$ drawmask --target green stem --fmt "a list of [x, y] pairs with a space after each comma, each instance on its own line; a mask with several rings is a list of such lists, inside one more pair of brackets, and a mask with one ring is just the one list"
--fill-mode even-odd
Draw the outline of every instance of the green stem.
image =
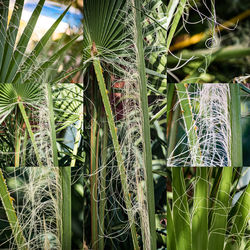
[[53, 106], [53, 102], [51, 86], [48, 82], [48, 84], [46, 84], [47, 90], [48, 101], [49, 115], [50, 126], [51, 142], [52, 146], [53, 162], [54, 166], [59, 167], [58, 159], [57, 142], [55, 124], [54, 110]]
[[231, 166], [236, 167], [242, 167], [243, 163], [242, 161], [243, 157], [242, 154], [242, 139], [241, 120], [240, 93], [239, 84], [235, 84], [231, 83], [229, 86], [230, 88], [230, 95], [231, 99], [230, 104], [230, 108], [231, 128]]
[[98, 248], [98, 223], [97, 218], [98, 220], [98, 206], [97, 199], [98, 201], [97, 192], [97, 179], [98, 159], [98, 144], [99, 132], [97, 128], [97, 113], [95, 108], [94, 107], [94, 112], [92, 113], [91, 128], [91, 177], [90, 181], [91, 185], [91, 236], [92, 248], [95, 250], [99, 249]]
[[29, 249], [25, 246], [26, 242], [26, 241], [22, 232], [22, 229], [19, 223], [13, 204], [13, 198], [11, 197], [6, 184], [6, 180], [4, 178], [2, 170], [0, 168], [0, 197], [4, 208], [10, 225], [13, 233], [14, 238], [16, 242], [18, 250], [19, 249], [24, 250]]
[[192, 250], [191, 244], [192, 244], [191, 240], [191, 236], [190, 217], [188, 204], [187, 199], [185, 182], [182, 169], [184, 168], [180, 167], [173, 167], [172, 170], [172, 177], [173, 199], [173, 221], [175, 229], [176, 243], [176, 249], [188, 250]]
[[[207, 197], [208, 187], [208, 183], [206, 183], [207, 173], [207, 169], [202, 167], [197, 169], [196, 176], [197, 180], [195, 188], [194, 203], [194, 213], [192, 219], [192, 249], [207, 249], [208, 241], [207, 243], [208, 233], [208, 204]], [[194, 121], [192, 109], [191, 102], [188, 92], [188, 84], [179, 83], [181, 84], [176, 84], [177, 93], [180, 101], [180, 105], [183, 116], [185, 127], [187, 134], [191, 154], [192, 166], [202, 166], [201, 151], [199, 146], [198, 139], [196, 132], [197, 128]]]
[[15, 139], [15, 167], [19, 167], [20, 161], [20, 155], [21, 139], [21, 131], [20, 124], [18, 122], [18, 115], [16, 119], [16, 124]]
[[62, 249], [65, 250], [71, 249], [71, 167], [60, 167], [59, 164], [58, 158], [57, 143], [55, 123], [53, 101], [51, 85], [48, 83], [46, 86], [48, 101], [49, 115], [50, 127], [51, 141], [52, 147], [53, 163], [55, 167], [59, 167], [59, 172], [60, 178], [59, 182], [61, 187], [62, 195], [58, 197], [59, 199], [59, 203], [61, 215], [62, 222], [61, 227], [61, 241]]
[[22, 160], [21, 164], [24, 168], [26, 165], [26, 151], [28, 135], [27, 130], [25, 127], [24, 136], [24, 137], [22, 145], [22, 152], [23, 150], [22, 156]]
[[[173, 106], [172, 105], [174, 95], [172, 95], [171, 98], [168, 99], [167, 110], [168, 110], [167, 115], [167, 125], [168, 129], [167, 134], [167, 141], [168, 145], [167, 156], [169, 158], [174, 149], [176, 141], [178, 125], [177, 121], [179, 117], [180, 112], [180, 108], [178, 104], [177, 108], [173, 111], [171, 110]], [[172, 114], [169, 113], [172, 112]], [[171, 116], [171, 120], [170, 118]], [[173, 85], [174, 87], [174, 84]]]
[[176, 14], [175, 13], [174, 17], [169, 34], [168, 35], [166, 47], [166, 51], [168, 52], [169, 48], [171, 43], [177, 27], [180, 19], [183, 13], [186, 3], [187, 0], [180, 0], [180, 2], [177, 9]]
[[99, 59], [93, 56], [93, 49], [92, 47], [92, 51], [93, 63], [97, 79], [105, 110], [111, 135], [115, 153], [121, 178], [121, 183], [125, 201], [126, 206], [129, 220], [134, 248], [135, 249], [139, 249], [139, 244], [137, 239], [135, 223], [134, 222], [134, 217], [132, 211], [132, 206], [129, 194], [129, 189], [127, 181], [126, 172], [125, 166], [124, 165], [120, 147], [117, 134], [114, 120], [109, 99], [106, 88]]
[[195, 122], [194, 122], [192, 109], [191, 102], [188, 91], [188, 84], [178, 83], [180, 84], [175, 84], [178, 96], [180, 103], [181, 111], [183, 115], [183, 118], [188, 139], [191, 156], [192, 164], [192, 166], [201, 166], [201, 153], [200, 148], [198, 145], [198, 138], [196, 132], [197, 127], [195, 126]]
[[[224, 47], [226, 48], [212, 50], [214, 54], [214, 52], [219, 51], [214, 61], [219, 62], [227, 61], [227, 60], [235, 58], [241, 58], [250, 55], [250, 48], [231, 46], [228, 47]], [[206, 50], [186, 51], [182, 51], [181, 56], [182, 60], [188, 60], [193, 56], [195, 57], [191, 60], [194, 61], [201, 60], [205, 57], [203, 56], [211, 54], [211, 50], [206, 49]], [[167, 60], [168, 66], [170, 66], [178, 63], [180, 55], [179, 54], [174, 57], [172, 56], [168, 56], [168, 62]]]
[[62, 222], [60, 229], [61, 229], [61, 236], [60, 234], [62, 250], [67, 250], [71, 249], [71, 167], [59, 167], [59, 171], [60, 179], [59, 181], [61, 186], [61, 196], [57, 197], [60, 199], [59, 204]]
[[[226, 245], [225, 250], [230, 250], [239, 249], [240, 244], [245, 232], [248, 223], [250, 219], [250, 212], [249, 214], [250, 208], [250, 182], [247, 187], [241, 196], [238, 201], [237, 207], [238, 207], [230, 234], [230, 236], [228, 240]], [[244, 248], [247, 249], [249, 248]]]
[[229, 210], [230, 190], [231, 185], [233, 168], [231, 167], [224, 167], [223, 170], [221, 180], [217, 194], [215, 203], [213, 208], [212, 223], [211, 221], [210, 233], [208, 241], [208, 249], [210, 250], [219, 249], [223, 249], [224, 247], [225, 238], [227, 222], [227, 218]]
[[102, 146], [102, 168], [100, 174], [101, 181], [100, 200], [100, 210], [99, 214], [100, 220], [100, 237], [101, 235], [99, 242], [99, 249], [102, 250], [104, 249], [104, 245], [105, 225], [105, 216], [106, 196], [106, 170], [107, 152], [108, 132], [108, 126], [106, 122], [106, 119], [104, 119], [103, 135]]
[[18, 105], [24, 120], [30, 137], [34, 150], [37, 160], [39, 167], [43, 167], [43, 165], [41, 161], [37, 146], [35, 140], [34, 134], [33, 134], [31, 126], [29, 122], [29, 120], [24, 107], [23, 103], [19, 102], [18, 101]]
[[[146, 191], [148, 204], [148, 208], [150, 231], [150, 237], [151, 235], [150, 243], [150, 249], [152, 250], [156, 249], [156, 237], [155, 214], [154, 191], [153, 177], [152, 170], [152, 159], [151, 146], [150, 127], [148, 106], [147, 87], [147, 83], [145, 69], [145, 65], [143, 45], [143, 39], [141, 23], [141, 0], [135, 0], [135, 7], [134, 11], [135, 19], [136, 41], [137, 53], [136, 52], [137, 60], [137, 68], [139, 72], [140, 99], [141, 103], [142, 113], [143, 148], [144, 148], [143, 152], [144, 162], [146, 169]], [[149, 247], [144, 242], [144, 247], [147, 248]]]
[[192, 225], [192, 249], [194, 250], [198, 250], [202, 249], [206, 250], [208, 245], [208, 189], [207, 174], [208, 170], [207, 167], [198, 167], [196, 170], [196, 180], [194, 196], [193, 210]]

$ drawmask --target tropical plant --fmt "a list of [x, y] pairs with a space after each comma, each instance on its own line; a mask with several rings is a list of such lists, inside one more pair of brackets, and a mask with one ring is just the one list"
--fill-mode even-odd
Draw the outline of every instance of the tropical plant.
[[[81, 248], [102, 249], [154, 249], [167, 247], [171, 249], [216, 249], [215, 242], [222, 249], [237, 249], [249, 246], [247, 239], [249, 212], [249, 184], [247, 183], [239, 190], [237, 186], [243, 172], [241, 109], [243, 94], [249, 95], [249, 87], [241, 77], [237, 78], [222, 76], [221, 61], [231, 69], [234, 74], [237, 70], [232, 62], [242, 63], [250, 52], [249, 47], [236, 45], [231, 41], [220, 41], [219, 32], [224, 32], [235, 24], [237, 19], [242, 20], [249, 15], [248, 10], [221, 25], [217, 23], [214, 1], [208, 2], [179, 0], [175, 1], [145, 0], [90, 0], [84, 1], [83, 16], [83, 64], [66, 72], [73, 59], [63, 66], [63, 72], [57, 68], [63, 61], [64, 52], [78, 42], [76, 36], [44, 62], [36, 62], [45, 49], [45, 45], [65, 12], [60, 17], [33, 49], [31, 53], [25, 52], [37, 18], [34, 13], [30, 20], [31, 29], [25, 28], [18, 43], [16, 37], [23, 1], [17, 1], [12, 16], [8, 25], [6, 8], [2, 9], [0, 23], [4, 31], [0, 36], [2, 58], [0, 75], [3, 82], [10, 81], [0, 85], [0, 98], [1, 168], [10, 165], [23, 168], [3, 168], [0, 172], [0, 195], [5, 218], [9, 222], [3, 228], [11, 228], [9, 248], [40, 249], [75, 249], [70, 240], [76, 235]], [[77, 83], [70, 77], [79, 71], [83, 72], [83, 83]], [[181, 41], [186, 26], [191, 29], [191, 33]], [[77, 221], [82, 221], [83, 235], [79, 233]], [[40, 1], [35, 12], [40, 12], [44, 1]], [[189, 45], [192, 49], [172, 54]], [[70, 143], [67, 139], [71, 129], [73, 135]], [[60, 84], [66, 79], [70, 79], [71, 83]], [[189, 20], [198, 24], [189, 27]], [[71, 217], [77, 210], [78, 216]], [[43, 79], [51, 83], [43, 83]], [[201, 23], [196, 22], [201, 17]]]
[[[48, 248], [51, 244], [55, 247], [65, 249], [71, 249], [71, 234], [67, 234], [71, 229], [71, 219], [69, 215], [71, 211], [70, 203], [65, 201], [71, 200], [71, 168], [58, 168], [61, 159], [65, 166], [71, 161], [68, 165], [75, 166], [79, 163], [77, 156], [82, 151], [78, 150], [80, 135], [78, 131], [75, 145], [73, 150], [64, 146], [63, 141], [61, 143], [62, 154], [59, 153], [57, 148], [58, 132], [66, 129], [65, 119], [58, 115], [62, 113], [61, 105], [66, 112], [72, 112], [72, 116], [67, 116], [68, 124], [73, 126], [78, 119], [82, 120], [81, 98], [77, 99], [79, 104], [66, 108], [71, 99], [81, 95], [81, 84], [73, 89], [66, 85], [61, 85], [61, 95], [65, 91], [74, 93], [65, 100], [55, 99], [55, 89], [54, 84], [80, 71], [82, 67], [52, 76], [50, 67], [74, 44], [79, 35], [76, 36], [64, 45], [44, 62], [38, 63], [39, 57], [46, 50], [45, 46], [70, 7], [66, 9], [38, 42], [30, 53], [26, 52], [28, 46], [32, 43], [31, 37], [45, 0], [39, 2], [22, 33], [18, 35], [19, 28], [24, 2], [16, 0], [9, 23], [8, 21], [9, 7], [9, 1], [1, 1], [0, 25], [1, 29], [0, 70], [0, 91], [1, 143], [1, 201], [11, 228], [14, 241], [8, 245], [19, 249]], [[15, 176], [16, 172], [26, 185], [19, 188], [24, 196], [19, 204], [19, 198], [15, 206], [4, 176], [6, 168], [11, 166], [24, 168], [18, 172], [13, 171]], [[38, 215], [43, 216], [38, 220], [29, 212], [36, 206]], [[46, 191], [43, 199], [41, 195], [44, 187], [48, 188], [51, 192]], [[57, 223], [57, 227], [49, 226], [49, 223]], [[50, 175], [45, 186], [43, 180]], [[45, 79], [54, 83], [44, 83]], [[46, 199], [50, 199], [50, 203], [46, 205]], [[82, 125], [77, 125], [79, 132]], [[27, 207], [21, 210], [22, 205]], [[25, 179], [26, 172], [29, 177]], [[33, 187], [33, 190], [28, 189]]]
[[[85, 24], [84, 51], [84, 61], [87, 68], [84, 78], [87, 87], [85, 92], [86, 108], [86, 127], [85, 131], [90, 145], [89, 156], [84, 163], [90, 168], [91, 198], [91, 235], [85, 238], [91, 238], [91, 246], [95, 249], [103, 249], [106, 241], [106, 247], [114, 241], [114, 230], [120, 229], [118, 233], [127, 230], [127, 224], [131, 231], [131, 238], [127, 244], [133, 243], [135, 250], [139, 245], [154, 250], [156, 237], [152, 214], [154, 210], [152, 204], [148, 204], [148, 211], [138, 210], [138, 217], [131, 214], [131, 207], [143, 207], [138, 190], [143, 190], [148, 203], [152, 193], [152, 187], [137, 180], [152, 180], [151, 171], [151, 163], [162, 166], [161, 170], [154, 170], [154, 173], [162, 174], [165, 164], [171, 162], [174, 156], [178, 161], [177, 165], [200, 166], [242, 166], [241, 142], [237, 139], [241, 136], [240, 121], [239, 85], [195, 84], [204, 78], [200, 70], [206, 72], [210, 64], [218, 59], [226, 51], [218, 47], [197, 58], [198, 62], [189, 64], [188, 74], [180, 84], [167, 84], [167, 77], [174, 77], [167, 65], [168, 60], [167, 53], [186, 6], [193, 5], [184, 1], [170, 1], [166, 7], [159, 1], [133, 1], [129, 2], [121, 1], [98, 1], [87, 1], [84, 7]], [[205, 201], [200, 196], [205, 196], [207, 188], [202, 181], [198, 181], [195, 202], [198, 206], [193, 222], [197, 225], [200, 217], [205, 218], [209, 215], [204, 212]], [[143, 144], [149, 137], [149, 126], [156, 136], [156, 143], [161, 153], [156, 154], [158, 158], [151, 159], [151, 154]], [[183, 122], [180, 126], [184, 134], [186, 154], [182, 156], [183, 144], [176, 154], [175, 149], [177, 143], [175, 138], [178, 124], [176, 120], [183, 116]], [[210, 110], [202, 111], [200, 102], [206, 96], [211, 98]], [[207, 179], [206, 168], [200, 168], [197, 172], [197, 179]], [[150, 166], [144, 170], [145, 178], [141, 173], [138, 177], [136, 166], [141, 164]], [[204, 133], [206, 121], [214, 117], [210, 133]], [[148, 97], [157, 101], [157, 105], [145, 102], [145, 83], [147, 87]], [[226, 97], [213, 97], [212, 91], [219, 92], [226, 88]], [[114, 193], [113, 186], [119, 184], [123, 201]], [[212, 27], [209, 39], [215, 39], [216, 27], [211, 18]], [[226, 111], [218, 110], [220, 103], [214, 108], [216, 98], [225, 105]], [[109, 225], [106, 216], [114, 218], [118, 217], [121, 222], [117, 225], [115, 220]], [[217, 145], [212, 140], [219, 136], [223, 137], [224, 141]], [[145, 230], [145, 224], [151, 219], [150, 233]], [[164, 124], [167, 124], [167, 138], [164, 137]], [[162, 183], [158, 177], [157, 182], [155, 189], [160, 187]], [[178, 209], [185, 210], [181, 201]], [[97, 21], [95, 17], [101, 12], [103, 13]], [[225, 160], [223, 149], [227, 154], [229, 159]], [[157, 239], [164, 233], [157, 231]], [[141, 131], [141, 136], [135, 136], [136, 131]], [[195, 232], [199, 232], [199, 226], [194, 226]], [[152, 118], [150, 122], [147, 117], [148, 112]], [[160, 215], [156, 215], [158, 227], [159, 220]], [[139, 232], [141, 236], [137, 238], [135, 232]], [[180, 174], [174, 178], [180, 181]], [[148, 213], [148, 217], [142, 217], [144, 213]], [[124, 225], [124, 219], [128, 219], [128, 223]], [[135, 116], [138, 111], [142, 117]], [[186, 244], [192, 244], [189, 238]], [[143, 120], [142, 124], [138, 123], [139, 119]], [[143, 159], [144, 152], [148, 157]], [[145, 145], [151, 144], [149, 139]], [[214, 152], [209, 151], [210, 145]], [[213, 3], [211, 9], [215, 12]], [[112, 205], [118, 200], [118, 205]], [[179, 221], [179, 226], [185, 225]], [[136, 202], [132, 199], [137, 196]], [[216, 119], [220, 119], [218, 124]]]
[[[249, 239], [245, 232], [247, 233], [247, 224], [249, 220], [249, 184], [242, 187], [242, 193], [238, 188], [239, 180], [244, 172], [244, 168], [218, 168], [214, 167], [210, 168], [204, 168], [204, 173], [201, 177], [202, 170], [198, 168], [191, 169], [178, 167], [170, 169], [172, 175], [167, 177], [170, 178], [171, 186], [168, 193], [167, 231], [168, 235], [167, 244], [172, 249], [246, 249], [249, 244]], [[235, 197], [240, 193], [240, 198]]]

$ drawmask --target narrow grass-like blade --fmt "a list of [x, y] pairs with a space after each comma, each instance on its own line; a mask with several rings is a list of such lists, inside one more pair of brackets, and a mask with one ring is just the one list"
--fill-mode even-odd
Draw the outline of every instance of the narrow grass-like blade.
[[182, 15], [186, 4], [186, 0], [180, 0], [176, 13], [174, 16], [174, 17], [169, 34], [168, 35], [166, 47], [167, 49], [167, 52], [171, 43], [176, 30], [177, 26]]
[[14, 208], [13, 203], [13, 198], [11, 197], [6, 184], [6, 180], [4, 178], [2, 170], [0, 168], [0, 197], [4, 208], [14, 236], [18, 249], [28, 250], [27, 246], [26, 248], [25, 246], [26, 240], [24, 237], [21, 226], [20, 225]]
[[240, 92], [240, 88], [239, 84], [234, 84], [232, 83], [229, 85], [230, 89], [230, 99], [231, 97], [230, 105], [230, 109], [231, 129], [231, 166], [236, 167], [242, 167], [243, 165], [242, 158], [243, 160], [242, 145], [242, 140], [241, 119], [241, 111]]
[[31, 127], [29, 120], [29, 119], [25, 110], [25, 108], [22, 102], [18, 101], [18, 105], [20, 110], [28, 131], [34, 150], [37, 160], [39, 167], [42, 167], [43, 165], [41, 160], [40, 157], [37, 145], [35, 139], [34, 134]]
[[208, 187], [207, 176], [208, 178], [207, 171], [208, 173], [207, 167], [198, 167], [196, 170], [196, 181], [194, 195], [193, 211], [192, 224], [192, 250], [194, 250], [207, 249], [208, 243]]
[[60, 181], [61, 190], [62, 194], [62, 197], [57, 197], [61, 199], [60, 202], [60, 213], [62, 221], [60, 230], [61, 230], [60, 238], [62, 247], [62, 250], [67, 250], [71, 249], [71, 167], [59, 167]]
[[98, 225], [98, 201], [97, 203], [98, 197], [98, 181], [97, 177], [98, 169], [98, 162], [99, 146], [98, 148], [99, 140], [99, 129], [97, 120], [98, 118], [98, 106], [97, 108], [93, 108], [91, 112], [91, 134], [90, 145], [91, 149], [90, 154], [90, 172], [91, 176], [90, 180], [91, 200], [91, 246], [93, 250], [98, 250], [98, 232], [99, 234]]
[[191, 244], [192, 246], [191, 238], [191, 234], [190, 217], [185, 184], [183, 173], [183, 168], [181, 167], [173, 167], [172, 170], [172, 177], [173, 199], [173, 219], [175, 231], [176, 241], [176, 249], [191, 250]]
[[59, 167], [58, 160], [57, 141], [56, 134], [55, 121], [54, 112], [53, 101], [51, 85], [50, 83], [45, 83], [46, 85], [47, 94], [48, 100], [49, 118], [50, 124], [50, 128], [51, 140], [53, 159], [53, 165], [57, 167]]
[[168, 249], [175, 250], [176, 250], [176, 242], [175, 229], [174, 225], [172, 212], [169, 204], [167, 200], [167, 245]]
[[197, 147], [198, 139], [196, 131], [195, 122], [194, 122], [192, 109], [190, 97], [188, 91], [188, 84], [178, 83], [180, 84], [175, 84], [178, 96], [178, 98], [180, 102], [181, 111], [183, 116], [183, 118], [188, 139], [191, 156], [192, 162], [192, 166], [201, 166], [201, 152], [199, 147]]
[[106, 116], [107, 118], [110, 131], [118, 164], [118, 166], [121, 178], [121, 182], [126, 206], [128, 212], [128, 216], [130, 224], [131, 231], [134, 248], [135, 249], [139, 249], [139, 244], [137, 239], [136, 226], [135, 228], [134, 218], [131, 210], [132, 206], [131, 201], [129, 195], [129, 190], [128, 188], [126, 172], [122, 157], [119, 143], [117, 134], [114, 120], [108, 95], [107, 93], [105, 84], [99, 59], [94, 57], [93, 59], [93, 63], [97, 79], [105, 110]]
[[11, 61], [8, 72], [5, 82], [12, 82], [13, 78], [15, 75], [21, 62], [27, 47], [28, 43], [29, 42], [39, 16], [44, 4], [45, 0], [40, 0], [32, 14], [32, 15], [27, 24], [18, 43]]
[[[4, 49], [6, 37], [7, 26], [8, 16], [9, 4], [9, 0], [2, 0], [2, 1], [0, 9], [0, 31], [1, 29], [0, 36], [0, 66], [2, 65], [2, 61], [4, 53]], [[0, 71], [1, 73], [1, 69]]]
[[26, 75], [29, 70], [35, 63], [38, 56], [51, 37], [53, 33], [56, 29], [59, 24], [67, 12], [70, 7], [69, 5], [65, 10], [50, 28], [41, 39], [37, 44], [33, 50], [30, 55], [25, 61], [23, 64], [24, 67], [22, 71], [18, 72], [13, 80], [13, 83], [20, 82], [25, 75]]
[[209, 237], [208, 242], [208, 250], [221, 249], [225, 248], [224, 247], [225, 238], [227, 223], [227, 219], [229, 210], [230, 192], [232, 177], [233, 168], [231, 167], [224, 167], [223, 170], [221, 180], [217, 194], [214, 206], [213, 207], [213, 211], [212, 220], [211, 224]]
[[[134, 9], [135, 21], [136, 35], [135, 35], [137, 51], [137, 68], [139, 72], [140, 99], [141, 103], [142, 115], [143, 123], [142, 121], [143, 143], [143, 154], [144, 162], [146, 170], [146, 189], [148, 204], [148, 208], [150, 231], [150, 242], [152, 250], [156, 249], [156, 239], [155, 216], [154, 190], [154, 188], [152, 169], [152, 158], [151, 145], [150, 130], [149, 113], [148, 108], [147, 85], [144, 56], [143, 41], [141, 22], [141, 0], [135, 0], [135, 11]], [[144, 244], [144, 247], [149, 247]]]
[[226, 245], [225, 250], [232, 250], [237, 249], [240, 245], [241, 241], [244, 236], [245, 231], [250, 219], [250, 183], [248, 183], [247, 187], [242, 194], [237, 203], [237, 207], [238, 209], [236, 214], [235, 215], [235, 219], [233, 222], [232, 230], [231, 230], [229, 239], [228, 240]]
[[9, 68], [10, 63], [14, 49], [18, 30], [21, 18], [23, 8], [24, 0], [16, 0], [14, 7], [14, 9], [9, 23], [8, 26], [7, 34], [5, 44], [3, 59], [0, 74], [0, 81], [1, 83], [5, 82], [5, 78]]
[[80, 35], [78, 35], [65, 45], [59, 50], [52, 55], [49, 59], [40, 66], [38, 70], [37, 70], [33, 73], [31, 75], [25, 82], [33, 81], [43, 74], [46, 70], [48, 68], [65, 52], [68, 48], [72, 46], [75, 41], [79, 36]]

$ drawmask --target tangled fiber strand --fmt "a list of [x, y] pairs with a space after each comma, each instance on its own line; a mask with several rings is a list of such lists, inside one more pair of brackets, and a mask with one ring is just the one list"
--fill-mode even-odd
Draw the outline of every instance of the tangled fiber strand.
[[[196, 84], [195, 92], [189, 92], [189, 94], [192, 106], [191, 106], [193, 114], [193, 128], [196, 130], [197, 138], [196, 144], [192, 150], [194, 154], [199, 148], [201, 151], [201, 166], [230, 166], [231, 162], [230, 149], [231, 136], [230, 117], [229, 111], [230, 93], [228, 84]], [[188, 143], [186, 143], [189, 131], [185, 131], [184, 135], [176, 144], [176, 146], [168, 159], [168, 166], [190, 166], [192, 158]], [[177, 149], [182, 145], [184, 145], [184, 149], [176, 155]]]
[[[104, 238], [115, 238], [121, 241], [126, 240], [128, 235], [126, 233], [130, 228], [130, 223], [123, 214], [121, 216], [121, 210], [126, 214], [131, 211], [136, 223], [144, 231], [146, 248], [150, 246], [150, 239], [148, 219], [147, 203], [145, 187], [145, 180], [146, 172], [144, 168], [143, 158], [142, 137], [142, 113], [140, 105], [139, 76], [137, 69], [134, 35], [136, 31], [134, 27], [134, 18], [131, 3], [127, 2], [124, 11], [126, 18], [122, 20], [126, 31], [129, 35], [125, 41], [121, 41], [121, 47], [126, 45], [124, 53], [127, 57], [115, 57], [114, 52], [105, 50], [102, 54], [101, 62], [104, 72], [108, 72], [111, 76], [111, 102], [113, 102], [113, 112], [119, 140], [124, 163], [126, 170], [126, 180], [128, 184], [128, 190], [132, 206], [129, 212], [125, 206], [123, 193], [120, 186], [121, 180], [119, 171], [113, 153], [113, 146], [107, 145], [108, 161], [102, 164], [102, 160], [99, 160], [99, 166], [97, 172], [91, 174], [98, 174], [98, 198], [102, 197], [102, 192], [105, 192], [106, 205], [105, 210], [105, 216], [109, 216], [109, 223], [112, 223], [113, 218], [117, 220], [124, 225], [121, 229], [109, 232], [102, 232]], [[104, 187], [101, 172], [105, 169], [109, 181]], [[100, 128], [101, 126], [103, 121], [99, 121]]]
[[[60, 230], [61, 218], [59, 209], [59, 202], [61, 194], [61, 186], [58, 184], [59, 178], [58, 168], [50, 167], [27, 167], [25, 168], [20, 168], [7, 173], [7, 170], [6, 172], [9, 183], [13, 183], [10, 192], [12, 197], [14, 197], [14, 205], [21, 228], [23, 234], [26, 239], [26, 243], [23, 247], [27, 249], [61, 249], [60, 240]], [[14, 236], [7, 240], [9, 241], [10, 249], [16, 249]]]

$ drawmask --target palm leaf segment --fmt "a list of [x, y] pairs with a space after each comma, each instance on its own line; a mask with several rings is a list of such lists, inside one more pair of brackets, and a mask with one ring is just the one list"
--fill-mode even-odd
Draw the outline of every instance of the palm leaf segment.
[[0, 125], [4, 121], [7, 116], [11, 113], [20, 101], [24, 103], [28, 104], [31, 106], [37, 105], [39, 103], [37, 102], [41, 97], [41, 86], [40, 88], [38, 84], [13, 84], [8, 83], [4, 84], [0, 84]]
[[122, 0], [112, 0], [108, 1], [102, 0], [97, 0], [93, 1], [86, 1], [84, 7], [84, 38], [83, 42], [84, 46], [84, 52], [83, 57], [86, 62], [91, 56], [91, 51], [92, 43], [94, 42], [97, 48], [98, 54], [106, 57], [110, 57], [114, 60], [118, 55], [122, 55], [126, 49], [127, 45], [126, 40], [128, 36], [127, 31], [126, 33], [123, 24], [122, 26], [122, 21], [124, 18], [125, 12], [123, 12], [126, 1]]
[[[13, 83], [28, 82], [34, 79], [34, 75], [41, 76], [41, 68], [35, 69], [37, 58], [41, 53], [54, 32], [70, 7], [66, 8], [65, 10], [44, 35], [29, 55], [25, 54], [28, 45], [31, 39], [32, 34], [45, 1], [46, 0], [40, 0], [32, 14], [19, 40], [17, 38], [24, 2], [24, 0], [16, 0], [10, 21], [8, 24], [9, 6], [9, 0], [3, 0], [3, 5], [0, 9], [0, 83]], [[72, 45], [76, 38], [73, 39], [50, 57], [43, 64], [42, 70], [44, 71], [50, 67], [65, 51], [70, 46]]]

